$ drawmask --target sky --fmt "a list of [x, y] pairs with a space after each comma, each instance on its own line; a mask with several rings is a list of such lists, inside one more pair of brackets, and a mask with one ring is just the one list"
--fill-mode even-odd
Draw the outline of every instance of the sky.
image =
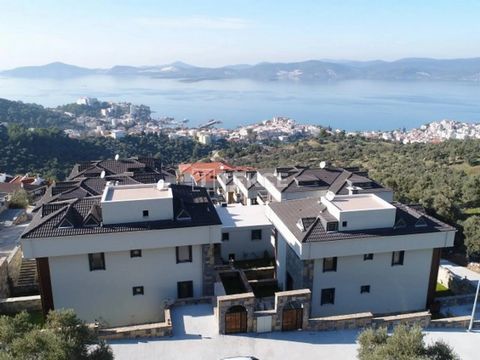
[[302, 61], [307, 59], [392, 60], [408, 57], [458, 58], [480, 57], [480, 0], [299, 0], [194, 0], [135, 0], [38, 0], [34, 1], [14, 0], [0, 0], [0, 70], [29, 65], [39, 65], [57, 61], [93, 68], [104, 68], [116, 65], [157, 65], [180, 61], [202, 66], [219, 66], [229, 64]]

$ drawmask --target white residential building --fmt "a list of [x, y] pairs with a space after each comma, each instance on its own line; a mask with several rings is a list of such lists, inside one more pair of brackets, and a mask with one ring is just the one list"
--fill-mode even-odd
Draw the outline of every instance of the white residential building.
[[441, 248], [453, 246], [455, 229], [427, 215], [420, 210], [397, 203], [390, 203], [373, 194], [337, 195], [329, 192], [326, 197], [312, 198], [270, 203], [267, 208], [267, 217], [272, 221], [277, 233], [275, 241], [278, 285], [284, 290], [308, 288], [312, 291], [311, 317], [317, 317], [364, 312], [379, 314], [422, 310], [431, 304], [435, 290]]
[[274, 249], [272, 241], [272, 231], [273, 227], [271, 223], [267, 218], [265, 214], [266, 206], [262, 205], [254, 206], [245, 206], [241, 204], [225, 204], [222, 206], [217, 206], [216, 209], [221, 220], [222, 224], [222, 232], [221, 255], [223, 261], [234, 260], [240, 260], [270, 258], [274, 257]]
[[319, 198], [324, 195], [329, 191], [340, 195], [360, 193], [374, 193], [388, 202], [393, 200], [393, 194], [392, 190], [384, 187], [368, 177], [368, 174], [358, 168], [339, 168], [331, 166], [327, 162], [322, 162], [320, 168], [312, 168], [304, 166], [279, 167], [271, 169], [265, 169], [257, 171], [256, 180], [267, 191], [267, 196], [261, 196], [261, 202], [267, 202], [274, 201], [279, 202], [289, 200], [313, 197]]
[[160, 181], [159, 186], [152, 184], [118, 185], [107, 184], [101, 198], [96, 196], [51, 203], [43, 205], [22, 237], [22, 248], [25, 257], [37, 259], [42, 300], [44, 310], [64, 308], [73, 308], [81, 319], [90, 322], [98, 321], [107, 326], [118, 326], [163, 321], [165, 305], [178, 298], [199, 297], [213, 293], [213, 280], [207, 277], [213, 267], [213, 246], [220, 241], [221, 223], [205, 189], [179, 185], [164, 186]]

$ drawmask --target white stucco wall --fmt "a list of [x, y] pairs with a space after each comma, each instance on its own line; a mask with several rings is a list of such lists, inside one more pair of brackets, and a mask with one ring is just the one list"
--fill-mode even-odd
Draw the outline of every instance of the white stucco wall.
[[21, 239], [22, 249], [23, 253], [26, 258], [31, 258], [72, 255], [77, 255], [94, 252], [109, 252], [124, 251], [132, 249], [154, 249], [188, 245], [212, 244], [221, 242], [221, 225], [190, 227], [156, 230], [151, 230], [113, 233], [82, 235], [34, 239], [34, 238]]
[[[110, 224], [127, 223], [160, 220], [173, 220], [173, 203], [172, 198], [166, 198], [164, 199], [137, 199], [129, 201], [114, 201], [102, 202], [102, 218], [104, 224]], [[143, 211], [148, 210], [148, 217], [143, 217]]]
[[327, 193], [328, 190], [313, 190], [313, 189], [310, 191], [288, 192], [282, 193], [282, 199], [283, 201], [288, 200], [292, 200], [306, 198], [317, 197], [319, 198]]
[[[268, 226], [264, 226], [233, 228], [222, 229], [223, 233], [229, 232], [229, 241], [222, 241], [221, 248], [221, 255], [224, 261], [228, 261], [229, 254], [234, 253], [236, 260], [240, 260], [262, 258], [264, 257], [264, 252], [267, 251], [271, 257], [275, 254], [271, 242], [272, 225]], [[251, 230], [262, 229], [262, 240], [251, 240]]]
[[[168, 298], [173, 299], [177, 298], [177, 281], [193, 281], [194, 297], [202, 296], [202, 263], [201, 246], [192, 246], [192, 263], [176, 263], [176, 255], [174, 247], [160, 249], [142, 250], [142, 257], [131, 259], [129, 251], [113, 252], [105, 253], [106, 270], [90, 271], [88, 258], [87, 254], [49, 258], [52, 288], [55, 309], [64, 308], [73, 308], [81, 319], [90, 322], [100, 318], [111, 326], [163, 321], [163, 301]], [[132, 291], [133, 286], [144, 286], [144, 295], [133, 296]]]
[[[432, 253], [432, 249], [405, 251], [404, 266], [391, 266], [392, 253], [375, 253], [373, 260], [363, 261], [363, 255], [337, 257], [337, 272], [323, 272], [323, 259], [315, 259], [314, 272], [314, 282], [312, 296], [311, 316], [317, 317], [369, 311], [375, 313], [387, 313], [420, 310], [425, 308], [427, 295]], [[321, 289], [335, 288], [335, 305], [321, 305]], [[360, 293], [361, 285], [370, 285], [370, 293]]]

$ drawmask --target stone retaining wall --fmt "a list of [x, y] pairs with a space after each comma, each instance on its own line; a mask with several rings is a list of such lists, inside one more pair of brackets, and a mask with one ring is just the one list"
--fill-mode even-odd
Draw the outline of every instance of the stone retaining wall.
[[8, 262], [6, 257], [2, 257], [4, 258], [0, 258], [0, 298], [5, 299], [3, 298], [7, 298], [10, 294], [10, 290], [8, 276]]
[[18, 279], [19, 276], [22, 263], [23, 254], [20, 246], [17, 246], [11, 253], [9, 257], [8, 258], [8, 275], [11, 280], [12, 283], [15, 283]]
[[11, 284], [17, 280], [20, 272], [22, 261], [22, 257], [23, 255], [20, 246], [18, 246], [13, 249], [8, 257], [4, 257], [0, 259], [0, 299], [8, 298], [11, 294]]
[[139, 325], [102, 329], [98, 329], [98, 334], [100, 339], [108, 340], [119, 339], [146, 338], [172, 336], [173, 332], [170, 309], [165, 309], [164, 317], [165, 321], [163, 322]]
[[319, 318], [312, 318], [308, 320], [308, 330], [313, 331], [339, 330], [348, 329], [362, 329], [372, 325], [373, 314], [369, 312], [364, 312], [366, 313], [361, 313], [345, 315], [334, 316]]
[[460, 316], [458, 317], [444, 318], [438, 319], [434, 319], [430, 320], [429, 327], [434, 328], [461, 328], [466, 329], [469, 325], [470, 320], [470, 316]]
[[24, 311], [32, 312], [35, 311], [42, 311], [41, 300], [40, 295], [35, 295], [33, 296], [15, 297], [3, 299], [0, 300], [0, 314], [15, 314]]
[[396, 325], [403, 324], [409, 326], [418, 325], [423, 328], [427, 328], [430, 322], [431, 316], [430, 311], [423, 311], [421, 312], [409, 313], [379, 317], [372, 318], [372, 326], [377, 328], [382, 327], [392, 328], [398, 326]]
[[437, 281], [450, 290], [455, 294], [459, 295], [463, 294], [467, 294], [475, 292], [475, 288], [469, 280], [460, 277], [456, 275], [446, 268], [440, 266], [438, 274]]

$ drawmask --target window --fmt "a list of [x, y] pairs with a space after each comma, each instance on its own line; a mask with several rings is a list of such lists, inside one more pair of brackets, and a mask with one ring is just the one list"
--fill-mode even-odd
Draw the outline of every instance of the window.
[[65, 219], [67, 218], [63, 219], [61, 223], [60, 223], [58, 227], [61, 229], [67, 229], [72, 228], [74, 227], [72, 223], [67, 219]]
[[373, 260], [374, 255], [372, 254], [374, 253], [367, 253], [369, 254], [364, 254], [364, 261], [371, 260]]
[[360, 293], [362, 294], [365, 293], [370, 293], [370, 285], [362, 285], [360, 289]]
[[335, 288], [329, 288], [325, 289], [322, 289], [321, 292], [321, 305], [332, 304], [334, 304], [335, 298]]
[[347, 221], [343, 221], [342, 223], [342, 227], [347, 227]]
[[222, 233], [222, 241], [228, 241], [229, 239], [229, 234], [227, 231], [226, 233]]
[[142, 250], [140, 249], [134, 249], [136, 250], [131, 250], [130, 253], [131, 258], [138, 257], [142, 257]]
[[136, 286], [132, 288], [133, 296], [140, 295], [144, 295], [144, 287], [142, 286]]
[[251, 233], [251, 240], [261, 240], [262, 236], [262, 230], [260, 229], [256, 229], [258, 230], [252, 230]]
[[428, 226], [427, 222], [426, 222], [424, 217], [420, 217], [415, 224], [416, 229], [417, 228], [422, 227], [426, 227]]
[[180, 247], [176, 247], [176, 259], [177, 263], [192, 262], [192, 246], [178, 246]]
[[404, 263], [404, 251], [396, 251], [392, 253], [392, 266], [401, 265], [405, 264]]
[[324, 258], [323, 261], [323, 272], [327, 272], [336, 271], [337, 269], [337, 257], [332, 257], [328, 258]]
[[149, 210], [143, 210], [143, 217], [149, 217]]
[[105, 270], [105, 262], [104, 253], [90, 253], [92, 254], [88, 254], [89, 261], [90, 271], [103, 270]]
[[235, 255], [234, 253], [230, 253], [228, 256], [229, 261], [235, 261]]
[[328, 222], [327, 225], [327, 232], [330, 231], [338, 231], [338, 222]]
[[405, 228], [407, 224], [406, 223], [404, 219], [402, 218], [401, 218], [395, 223], [394, 228], [395, 229], [400, 229]]
[[251, 201], [251, 205], [257, 205], [258, 203], [257, 199], [256, 198], [252, 198]]
[[193, 281], [184, 281], [182, 282], [177, 282], [177, 292], [178, 298], [189, 298], [193, 297]]

